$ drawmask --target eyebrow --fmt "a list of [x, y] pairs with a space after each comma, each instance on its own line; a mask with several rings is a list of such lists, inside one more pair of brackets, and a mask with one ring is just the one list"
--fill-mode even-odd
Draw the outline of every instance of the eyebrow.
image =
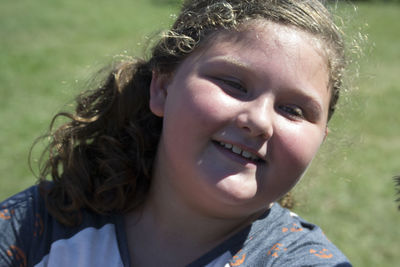
[[250, 64], [247, 64], [233, 57], [229, 56], [215, 56], [217, 57], [212, 57], [212, 59], [207, 61], [207, 63], [212, 64], [224, 64], [232, 66], [249, 72], [252, 72]]

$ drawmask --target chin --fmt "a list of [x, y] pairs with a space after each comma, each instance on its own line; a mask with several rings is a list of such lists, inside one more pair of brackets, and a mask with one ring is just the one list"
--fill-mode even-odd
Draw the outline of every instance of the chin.
[[235, 188], [234, 191], [232, 187], [224, 188], [218, 188], [217, 196], [220, 202], [227, 206], [231, 206], [235, 208], [243, 207], [247, 209], [248, 208], [254, 208], [256, 205], [261, 207], [269, 201], [265, 200], [261, 200], [258, 194], [257, 195], [257, 190], [240, 190], [243, 188]]

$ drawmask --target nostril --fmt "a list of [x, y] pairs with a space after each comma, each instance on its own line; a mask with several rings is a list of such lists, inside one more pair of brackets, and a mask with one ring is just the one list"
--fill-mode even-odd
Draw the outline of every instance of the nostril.
[[241, 128], [245, 129], [244, 130], [251, 132], [251, 129], [249, 127], [245, 126]]
[[272, 135], [273, 131], [272, 122], [268, 117], [254, 114], [252, 116], [249, 114], [245, 113], [238, 116], [237, 117], [237, 126], [242, 129], [248, 134], [252, 135], [253, 136], [260, 136], [264, 139], [269, 139]]

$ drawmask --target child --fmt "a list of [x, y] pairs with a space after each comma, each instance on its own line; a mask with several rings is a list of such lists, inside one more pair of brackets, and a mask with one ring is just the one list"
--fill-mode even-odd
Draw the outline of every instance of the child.
[[[333, 113], [338, 99], [344, 65], [344, 46], [340, 33], [327, 10], [316, 0], [187, 0], [171, 30], [154, 46], [150, 59], [120, 63], [109, 75], [103, 85], [78, 97], [75, 114], [59, 113], [70, 120], [51, 133], [51, 142], [47, 150], [49, 157], [42, 169], [40, 184], [2, 202], [0, 266], [280, 266], [351, 266], [345, 256], [325, 237], [320, 229], [275, 203], [294, 186], [309, 165], [328, 133], [327, 124]], [[49, 174], [53, 182], [44, 181]]]

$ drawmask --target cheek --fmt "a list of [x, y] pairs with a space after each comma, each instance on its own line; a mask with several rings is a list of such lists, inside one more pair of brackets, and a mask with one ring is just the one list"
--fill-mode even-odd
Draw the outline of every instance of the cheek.
[[270, 200], [274, 201], [282, 196], [290, 190], [295, 185], [309, 165], [313, 158], [317, 152], [322, 141], [320, 136], [315, 129], [312, 131], [307, 131], [301, 127], [296, 127], [296, 130], [290, 127], [276, 133], [274, 141], [270, 144], [271, 152], [271, 175], [273, 172], [273, 177], [270, 177], [264, 187], [269, 190]]
[[217, 127], [217, 123], [225, 120], [228, 115], [229, 117], [228, 111], [232, 110], [232, 106], [227, 98], [220, 90], [216, 90], [215, 86], [211, 84], [199, 82], [195, 84], [188, 83], [182, 92], [178, 92], [179, 96], [172, 96], [177, 101], [171, 101], [167, 108], [174, 117], [184, 119], [188, 126], [193, 124], [195, 125], [192, 127], [201, 128]]
[[185, 147], [189, 145], [193, 146], [197, 145], [199, 141], [206, 142], [223, 126], [227, 116], [227, 103], [219, 92], [209, 84], [199, 82], [195, 83], [182, 83], [179, 88], [175, 87], [168, 94], [165, 109], [164, 118], [163, 133], [168, 136], [168, 142], [173, 141], [176, 150], [180, 146]]
[[279, 136], [281, 142], [283, 146], [280, 151], [281, 152], [280, 156], [282, 160], [286, 159], [293, 167], [295, 171], [302, 173], [308, 166], [318, 151], [323, 139], [323, 136], [320, 129], [314, 125], [304, 125], [308, 127], [293, 127], [289, 130], [283, 131]]

